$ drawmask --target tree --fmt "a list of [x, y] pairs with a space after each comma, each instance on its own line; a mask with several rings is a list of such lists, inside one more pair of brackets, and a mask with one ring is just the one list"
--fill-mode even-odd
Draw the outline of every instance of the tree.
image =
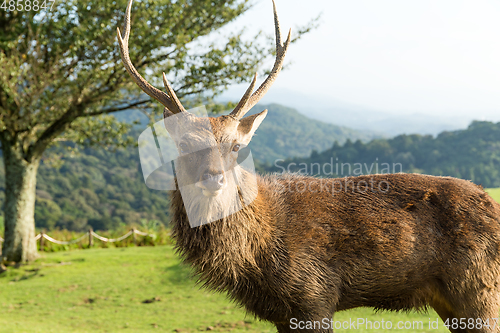
[[[33, 1], [30, 8], [0, 10], [0, 140], [6, 176], [6, 196], [4, 208], [5, 238], [2, 251], [3, 260], [18, 262], [33, 260], [36, 256], [36, 246], [34, 238], [34, 210], [37, 169], [47, 148], [59, 141], [71, 141], [81, 144], [122, 146], [127, 144], [126, 133], [129, 127], [117, 121], [110, 113], [140, 106], [151, 107], [151, 99], [140, 93], [126, 72], [121, 62], [116, 39], [116, 27], [122, 25], [126, 4], [125, 0], [108, 1], [104, 0], [84, 1], [69, 0], [55, 2], [52, 8], [35, 8]], [[231, 83], [243, 82], [252, 77], [254, 71], [272, 52], [272, 48], [261, 48], [258, 37], [245, 42], [241, 37], [241, 32], [234, 32], [215, 40], [208, 36], [249, 9], [249, 0], [144, 0], [135, 4], [132, 19], [134, 23], [130, 41], [130, 56], [136, 68], [154, 84], [160, 86], [161, 71], [167, 72], [179, 99], [202, 93], [210, 97], [218, 94]], [[310, 24], [296, 34], [296, 38], [311, 28]], [[51, 2], [39, 1], [40, 6]]]

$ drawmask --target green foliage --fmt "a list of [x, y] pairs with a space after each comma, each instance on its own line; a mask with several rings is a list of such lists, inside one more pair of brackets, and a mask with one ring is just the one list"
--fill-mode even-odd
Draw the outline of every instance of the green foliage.
[[69, 125], [67, 133], [65, 137], [66, 140], [74, 142], [83, 146], [123, 147], [127, 147], [133, 145], [134, 143], [133, 139], [128, 134], [132, 124], [117, 122], [115, 117], [111, 115], [101, 115], [91, 118], [87, 117], [78, 119]]
[[[168, 223], [169, 200], [166, 192], [151, 190], [146, 187], [140, 168], [137, 148], [124, 149], [113, 152], [102, 149], [95, 149], [87, 148], [74, 157], [66, 157], [63, 164], [59, 170], [41, 165], [39, 172], [38, 191], [46, 191], [53, 197], [55, 202], [61, 207], [63, 214], [56, 227], [72, 230], [86, 230], [90, 224], [95, 230], [102, 230], [115, 229], [123, 225], [141, 225], [141, 219], [157, 219], [164, 224]], [[36, 220], [37, 227], [39, 222]]]
[[158, 232], [161, 227], [163, 227], [163, 226], [160, 221], [153, 219], [151, 220], [141, 219], [141, 223], [142, 229], [143, 232], [154, 233]]
[[[363, 167], [362, 173], [366, 173], [365, 163], [369, 167], [373, 165], [372, 173], [379, 171], [386, 168], [385, 163], [389, 166], [389, 171], [415, 172], [436, 175], [451, 176], [470, 180], [485, 187], [500, 187], [500, 123], [495, 123], [483, 121], [474, 121], [467, 129], [450, 132], [443, 132], [436, 137], [417, 135], [401, 135], [391, 139], [377, 139], [367, 143], [347, 141], [344, 145], [334, 144], [330, 149], [318, 154], [314, 153], [308, 158], [302, 158], [290, 159], [277, 165], [269, 165], [264, 168], [268, 171], [282, 171], [283, 166], [286, 170], [291, 163], [297, 163], [289, 170], [298, 171], [309, 165], [309, 172], [313, 163], [324, 165], [333, 162], [333, 174], [325, 174], [321, 169], [318, 175], [327, 176], [343, 176], [355, 175], [356, 164]], [[337, 172], [336, 165], [346, 164], [350, 166], [351, 172]]]
[[[34, 264], [24, 265], [17, 269], [9, 267], [8, 271], [0, 274], [0, 305], [4, 315], [0, 316], [0, 326], [4, 332], [119, 332], [123, 331], [142, 332], [156, 329], [165, 332], [181, 332], [192, 333], [205, 331], [211, 326], [213, 332], [252, 333], [269, 333], [277, 331], [271, 324], [259, 321], [228, 300], [224, 294], [213, 293], [196, 285], [188, 266], [180, 263], [171, 246], [138, 247], [76, 251], [42, 254], [42, 258]], [[374, 322], [391, 321], [394, 329], [378, 329], [374, 331], [399, 333], [408, 332], [447, 332], [437, 314], [431, 310], [427, 313], [416, 313], [376, 312], [369, 308], [359, 308], [334, 314], [336, 321], [355, 321], [360, 317]], [[399, 321], [423, 321], [424, 330], [395, 329]], [[439, 329], [429, 329], [429, 320], [438, 321]], [[336, 329], [335, 332], [354, 332], [352, 329]], [[360, 329], [360, 333], [373, 331]]]
[[40, 228], [51, 230], [55, 228], [56, 224], [60, 219], [62, 215], [61, 209], [54, 201], [38, 197], [35, 207], [35, 220], [38, 221], [37, 226]]

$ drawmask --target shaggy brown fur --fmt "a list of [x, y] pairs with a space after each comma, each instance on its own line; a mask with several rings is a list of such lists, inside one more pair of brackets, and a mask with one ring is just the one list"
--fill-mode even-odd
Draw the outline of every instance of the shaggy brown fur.
[[[173, 215], [173, 236], [178, 250], [186, 262], [193, 266], [201, 281], [209, 288], [225, 292], [257, 317], [274, 323], [279, 332], [292, 332], [289, 320], [318, 321], [332, 317], [335, 311], [365, 306], [389, 310], [425, 309], [428, 304], [443, 318], [498, 318], [500, 270], [500, 205], [480, 188], [470, 182], [453, 178], [411, 174], [374, 175], [325, 180], [293, 174], [258, 177], [258, 196], [254, 202], [226, 218], [195, 228], [190, 227], [180, 192], [174, 190], [172, 203]], [[211, 119], [217, 141], [223, 140], [225, 117]], [[473, 330], [456, 330], [452, 332], [496, 332], [492, 327]], [[331, 332], [331, 330], [301, 330], [301, 332]]]

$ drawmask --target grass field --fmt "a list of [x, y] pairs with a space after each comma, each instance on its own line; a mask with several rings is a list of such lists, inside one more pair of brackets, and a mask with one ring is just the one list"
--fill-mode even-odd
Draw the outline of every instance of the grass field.
[[[198, 289], [190, 277], [190, 271], [180, 263], [170, 246], [78, 250], [44, 254], [36, 263], [16, 269], [11, 268], [0, 276], [0, 332], [144, 332], [148, 331], [177, 332], [196, 332], [213, 328], [212, 332], [274, 332], [273, 326], [255, 319], [228, 301], [225, 296]], [[400, 321], [423, 321], [423, 328], [396, 330], [387, 330], [393, 332], [446, 332], [440, 320], [438, 329], [429, 329], [429, 319], [437, 321], [436, 313], [423, 314], [375, 313], [370, 309], [364, 308], [336, 314], [335, 319], [340, 322], [365, 318], [373, 323], [390, 320], [394, 326]], [[340, 329], [335, 332], [385, 332], [386, 330]]]
[[[255, 319], [229, 301], [222, 295], [199, 289], [190, 277], [189, 269], [180, 263], [171, 246], [157, 246], [80, 250], [50, 253], [42, 253], [42, 258], [35, 263], [15, 269], [11, 268], [0, 275], [0, 332], [144, 332], [151, 331], [174, 332], [197, 332], [209, 329], [213, 332], [274, 332], [273, 326]], [[362, 319], [372, 322], [373, 329], [367, 329], [366, 325], [334, 330], [340, 332], [448, 332], [432, 310], [428, 314], [375, 312], [367, 307], [354, 310], [336, 313], [335, 320], [339, 325]], [[487, 190], [493, 197], [500, 202], [500, 188]], [[393, 329], [375, 329], [383, 321], [387, 325], [387, 321], [391, 322]], [[399, 322], [410, 327], [421, 322], [423, 326], [400, 329], [395, 329]], [[430, 328], [429, 321], [435, 323]]]
[[492, 197], [494, 199], [498, 202], [500, 203], [500, 188], [494, 188], [490, 189], [486, 189], [486, 190]]

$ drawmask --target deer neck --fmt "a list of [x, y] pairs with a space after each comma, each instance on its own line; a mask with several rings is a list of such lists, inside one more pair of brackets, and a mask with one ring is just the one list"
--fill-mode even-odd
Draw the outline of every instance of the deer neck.
[[176, 242], [176, 247], [185, 261], [189, 263], [194, 267], [196, 272], [206, 284], [219, 288], [235, 284], [242, 274], [251, 272], [254, 274], [260, 272], [259, 263], [256, 258], [265, 258], [267, 253], [273, 251], [271, 243], [274, 233], [275, 217], [273, 213], [276, 210], [263, 179], [257, 176], [257, 183], [258, 193], [254, 200], [240, 210], [219, 220], [197, 227], [191, 228], [181, 194], [179, 190], [174, 191], [172, 199], [172, 207], [173, 221], [172, 235]]

